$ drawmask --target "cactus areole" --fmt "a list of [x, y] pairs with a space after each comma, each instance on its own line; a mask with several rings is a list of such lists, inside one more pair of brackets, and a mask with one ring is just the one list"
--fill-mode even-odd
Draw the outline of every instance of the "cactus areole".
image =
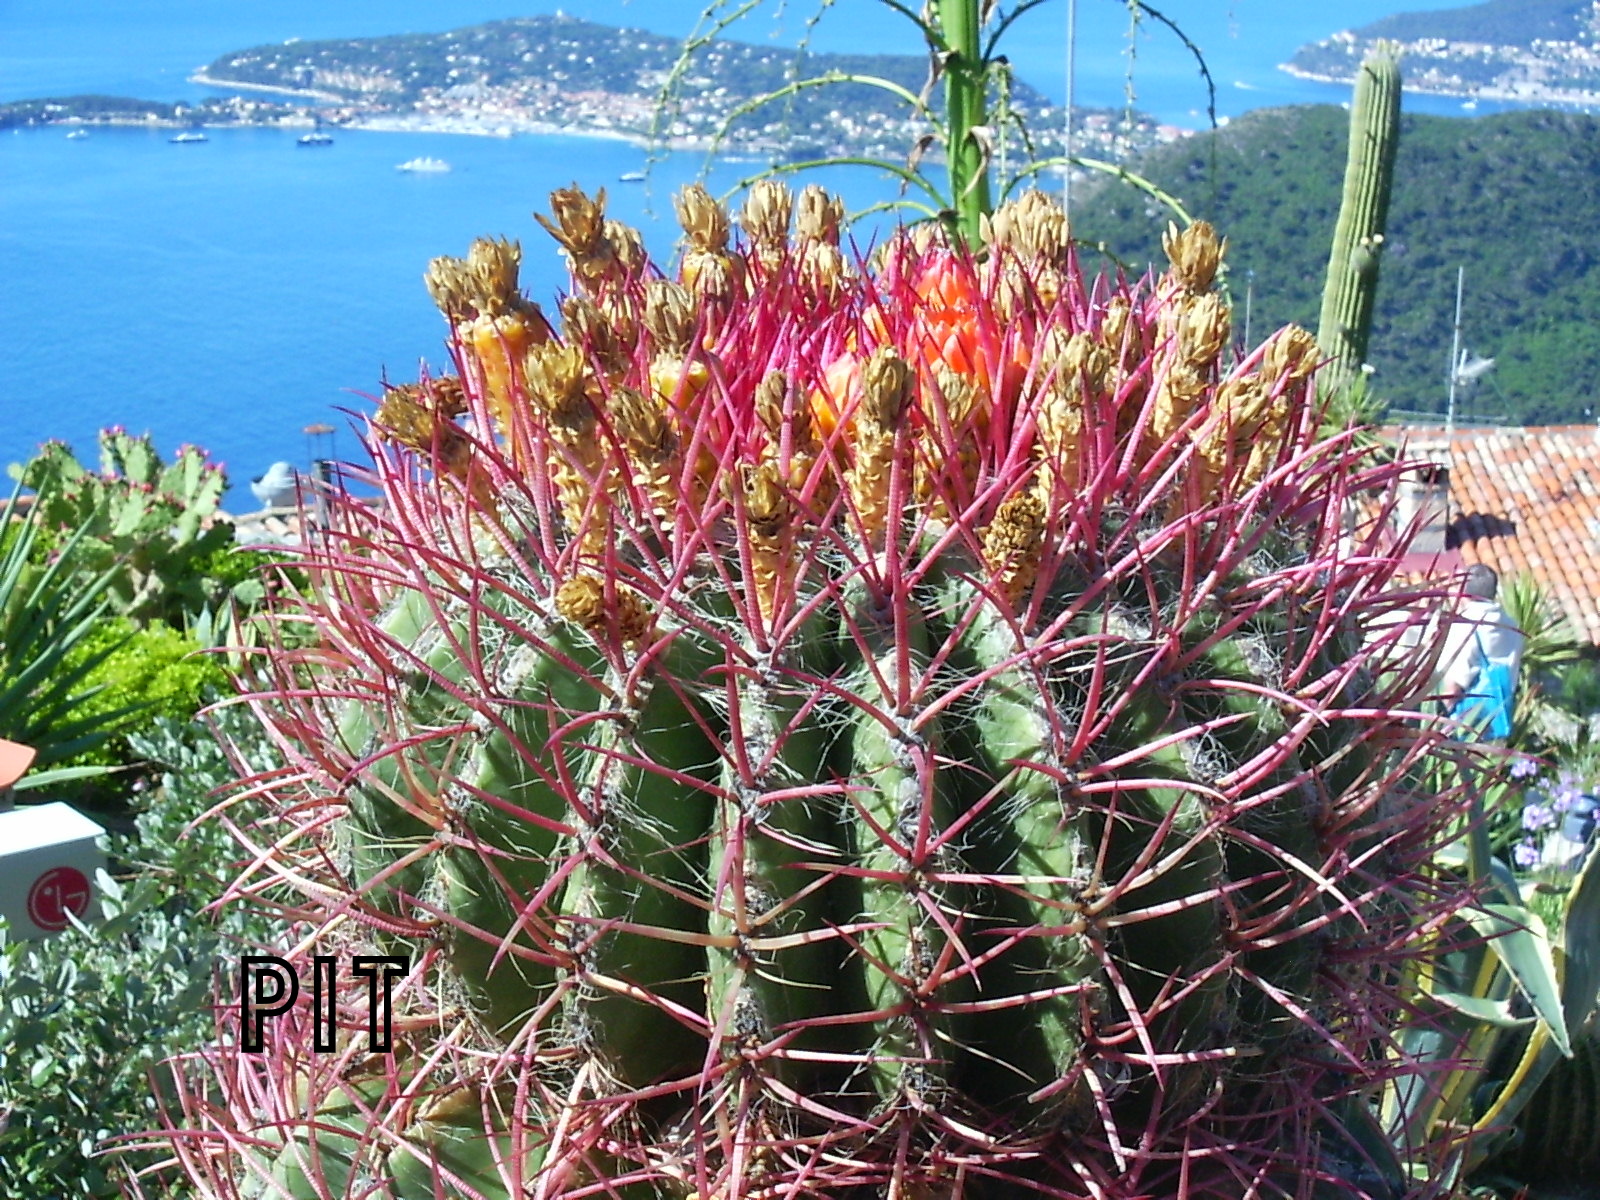
[[553, 322], [517, 291], [518, 246], [488, 240], [430, 266], [428, 284], [448, 319], [459, 374], [389, 389], [371, 422], [380, 507], [352, 501], [309, 554], [311, 646], [273, 656], [274, 685], [254, 701], [291, 758], [288, 773], [263, 782], [283, 820], [255, 853], [271, 879], [299, 889], [304, 936], [287, 955], [408, 952], [414, 971], [396, 986], [394, 1052], [370, 1057], [357, 1010], [334, 1055], [313, 1055], [305, 1006], [270, 1026], [263, 1054], [216, 1051], [194, 1075], [175, 1148], [205, 1195], [320, 1197], [940, 1197], [1354, 1194], [1364, 1157], [1330, 1114], [1405, 1062], [1392, 1041], [1408, 935], [1445, 904], [1424, 865], [1456, 810], [1406, 787], [1422, 738], [1393, 684], [1376, 685], [1357, 631], [1391, 581], [1393, 559], [1338, 534], [1347, 495], [1386, 477], [1341, 440], [1318, 443], [1306, 396], [1319, 352], [1293, 327], [1240, 356], [1213, 281], [1223, 248], [1204, 224], [1168, 236], [1169, 271], [1136, 285], [1081, 276], [1060, 210], [1035, 193], [993, 215], [980, 256], [933, 235], [898, 234], [867, 264], [841, 248], [836, 200], [761, 184], [731, 221], [698, 187], [679, 198], [688, 247], [668, 278], [593, 198], [562, 190], [546, 223], [569, 257], [573, 284]]

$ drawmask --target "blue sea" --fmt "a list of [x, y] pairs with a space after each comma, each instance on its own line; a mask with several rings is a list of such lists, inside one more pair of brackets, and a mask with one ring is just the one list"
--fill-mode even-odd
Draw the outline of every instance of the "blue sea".
[[[366, 412], [383, 379], [413, 380], [421, 362], [444, 365], [443, 326], [421, 283], [430, 257], [463, 253], [474, 236], [491, 234], [525, 241], [524, 288], [547, 304], [565, 282], [554, 247], [530, 217], [556, 186], [607, 187], [613, 215], [642, 226], [658, 255], [671, 252], [670, 194], [707, 168], [703, 156], [679, 153], [653, 165], [648, 185], [619, 183], [619, 175], [646, 168], [644, 148], [603, 139], [527, 136], [499, 139], [438, 134], [341, 131], [330, 148], [297, 148], [292, 132], [214, 129], [207, 144], [170, 145], [170, 130], [99, 129], [70, 142], [59, 129], [0, 134], [0, 467], [27, 458], [43, 439], [62, 438], [90, 456], [97, 429], [114, 424], [153, 433], [164, 453], [194, 442], [228, 465], [235, 511], [254, 505], [240, 485], [278, 459], [301, 465], [328, 445], [310, 445], [305, 426], [331, 422], [339, 457], [356, 453], [346, 410]], [[222, 52], [265, 42], [442, 30], [502, 17], [562, 11], [547, 0], [0, 0], [0, 100], [96, 92], [171, 101], [207, 94], [187, 76]], [[1298, 81], [1275, 69], [1300, 44], [1394, 10], [1451, 7], [1449, 0], [1351, 0], [1338, 8], [1249, 0], [1172, 0], [1160, 6], [1203, 51], [1217, 85], [1216, 110], [1225, 118], [1262, 105], [1346, 100], [1346, 89]], [[1076, 101], [1110, 106], [1133, 102], [1174, 124], [1201, 128], [1208, 99], [1187, 49], [1153, 22], [1131, 28], [1123, 0], [1078, 0]], [[822, 9], [810, 38], [818, 49], [920, 52], [917, 31], [877, 0], [769, 0], [730, 32], [743, 40], [794, 45]], [[1058, 99], [1065, 98], [1066, 0], [1052, 0], [1018, 21], [1005, 47], [1019, 74]], [[571, 14], [683, 37], [702, 22], [703, 0], [580, 0], [564, 7]], [[870, 172], [836, 170], [820, 177], [858, 208], [893, 194], [893, 183]], [[443, 175], [402, 174], [395, 164], [421, 155], [446, 159], [454, 169]], [[709, 169], [713, 192], [732, 187], [753, 164], [717, 163]], [[1455, 101], [1407, 99], [1409, 109], [1460, 114]]]

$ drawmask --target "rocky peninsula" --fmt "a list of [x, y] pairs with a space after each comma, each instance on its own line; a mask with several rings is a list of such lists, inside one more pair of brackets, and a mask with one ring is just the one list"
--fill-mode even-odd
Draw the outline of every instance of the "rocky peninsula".
[[1589, 107], [1600, 105], [1600, 4], [1590, 0], [1491, 0], [1465, 8], [1396, 15], [1303, 47], [1281, 69], [1296, 76], [1325, 82], [1350, 83], [1367, 53], [1380, 39], [1396, 43], [1400, 47], [1406, 90], [1459, 97], [1470, 102], [1480, 98], [1529, 104]]
[[[927, 127], [906, 97], [928, 93], [929, 63], [921, 56], [825, 54], [714, 39], [687, 56], [676, 38], [558, 15], [496, 21], [441, 33], [320, 41], [290, 41], [225, 53], [196, 72], [194, 81], [230, 94], [189, 106], [112, 97], [72, 97], [0, 105], [0, 127], [47, 124], [294, 125], [505, 135], [527, 133], [622, 137], [777, 161], [844, 155], [901, 158]], [[1081, 154], [1115, 160], [1184, 133], [1131, 110], [1078, 108], [1074, 149]], [[1027, 129], [1028, 142], [1017, 134], [1015, 155], [1041, 159], [1063, 152], [1065, 112], [1024, 81], [1012, 80], [1008, 104]]]

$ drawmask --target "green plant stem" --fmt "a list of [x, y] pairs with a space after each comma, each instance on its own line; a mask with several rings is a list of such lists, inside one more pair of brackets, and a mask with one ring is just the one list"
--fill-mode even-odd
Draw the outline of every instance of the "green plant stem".
[[951, 199], [954, 206], [952, 229], [970, 245], [978, 244], [982, 218], [991, 208], [987, 149], [976, 131], [988, 125], [986, 85], [989, 66], [981, 49], [979, 0], [939, 0], [937, 11], [939, 30], [946, 53], [947, 155]]

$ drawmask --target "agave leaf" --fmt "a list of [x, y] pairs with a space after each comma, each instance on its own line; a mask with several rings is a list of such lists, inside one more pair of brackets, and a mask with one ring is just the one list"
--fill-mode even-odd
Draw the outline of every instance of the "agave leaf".
[[1536, 1016], [1564, 1057], [1571, 1057], [1571, 1043], [1562, 1003], [1562, 993], [1551, 950], [1549, 938], [1542, 919], [1528, 908], [1512, 904], [1486, 904], [1464, 910], [1463, 916], [1476, 932], [1488, 939], [1487, 945], [1532, 1007]]
[[1510, 1000], [1501, 1000], [1455, 991], [1439, 991], [1431, 994], [1430, 1001], [1443, 1009], [1461, 1014], [1475, 1021], [1507, 1029], [1521, 1028], [1531, 1025], [1535, 1017], [1515, 1017]]
[[1582, 1028], [1600, 1005], [1600, 865], [1600, 855], [1590, 852], [1569, 894], [1564, 920], [1561, 961], [1563, 999], [1570, 1028]]
[[[1590, 854], [1569, 895], [1560, 954], [1561, 994], [1568, 1029], [1583, 1030], [1600, 1004], [1600, 868], [1596, 868], [1596, 855]], [[1474, 1133], [1512, 1125], [1557, 1063], [1557, 1046], [1539, 1028], [1529, 1042], [1522, 1057], [1492, 1105], [1474, 1125]], [[1475, 1135], [1467, 1162], [1468, 1170], [1491, 1158], [1500, 1146], [1492, 1143], [1480, 1144]], [[1570, 1047], [1563, 1056], [1571, 1058]]]
[[64, 783], [105, 776], [115, 769], [107, 766], [79, 766], [54, 769], [32, 773], [12, 785], [18, 791], [35, 788], [51, 787]]

